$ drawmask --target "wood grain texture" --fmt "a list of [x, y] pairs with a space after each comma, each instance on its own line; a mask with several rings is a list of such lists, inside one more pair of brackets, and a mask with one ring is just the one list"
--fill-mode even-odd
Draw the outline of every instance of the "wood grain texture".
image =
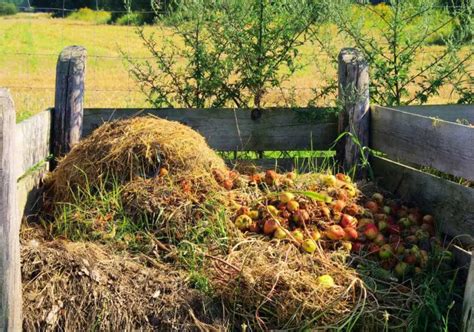
[[26, 219], [31, 215], [37, 214], [40, 210], [42, 201], [41, 196], [43, 189], [42, 184], [45, 176], [49, 170], [49, 163], [45, 163], [40, 166], [31, 171], [30, 171], [17, 181], [17, 203], [19, 215]]
[[462, 320], [463, 324], [462, 330], [465, 332], [469, 332], [474, 330], [474, 255], [471, 255], [471, 261], [464, 295], [463, 310], [463, 316]]
[[17, 179], [23, 175], [31, 168], [37, 164], [45, 160], [50, 154], [51, 110], [46, 110], [31, 117], [26, 120], [16, 124], [15, 133], [16, 131], [16, 159], [15, 157], [16, 164], [15, 168], [17, 172]]
[[446, 121], [455, 122], [458, 120], [467, 120], [469, 123], [474, 124], [474, 105], [469, 105], [434, 105], [412, 106], [402, 106], [392, 107], [398, 110], [428, 117], [432, 117], [441, 119]]
[[141, 115], [152, 115], [180, 122], [188, 125], [202, 134], [206, 138], [211, 148], [223, 151], [262, 151], [295, 150], [326, 150], [331, 146], [337, 135], [336, 126], [333, 119], [327, 119], [327, 109], [276, 109], [262, 110], [260, 115], [256, 120], [251, 119], [251, 110], [231, 109], [146, 109], [142, 110], [136, 109], [86, 109], [84, 114], [83, 135], [87, 136], [96, 128], [106, 121]]
[[64, 49], [59, 56], [56, 69], [56, 81], [55, 104], [53, 116], [53, 142], [52, 147], [53, 153], [56, 158], [61, 156], [68, 152], [80, 139], [82, 134], [83, 109], [84, 87], [84, 81], [87, 52], [82, 46], [69, 46]]
[[[368, 64], [358, 50], [350, 48], [345, 48], [339, 53], [338, 62], [338, 70], [339, 90], [338, 95], [339, 101], [343, 106], [342, 110], [339, 114], [338, 129], [338, 133], [341, 134], [346, 132], [351, 133], [359, 142], [359, 146], [350, 136], [345, 136], [338, 145], [338, 159], [345, 169], [349, 170], [359, 165], [362, 157], [361, 147], [369, 146], [369, 72]], [[358, 167], [355, 176], [361, 179], [364, 175], [362, 168]]]
[[16, 196], [16, 192], [15, 151], [15, 122], [16, 116], [13, 101], [7, 89], [0, 88], [0, 331], [21, 331], [22, 322], [21, 317], [22, 300], [21, 285], [20, 262], [19, 237], [20, 222], [17, 207]]
[[416, 203], [423, 211], [433, 214], [438, 225], [440, 231], [452, 237], [457, 237], [460, 241], [469, 245], [474, 244], [474, 189], [457, 184], [403, 165], [393, 161], [384, 158], [374, 157], [371, 163], [377, 180], [381, 187], [399, 196], [408, 201]]
[[428, 166], [449, 174], [462, 177], [474, 181], [474, 128], [442, 120], [430, 118], [384, 107], [374, 106], [371, 112], [371, 147], [386, 154], [390, 159], [409, 162], [422, 166]]

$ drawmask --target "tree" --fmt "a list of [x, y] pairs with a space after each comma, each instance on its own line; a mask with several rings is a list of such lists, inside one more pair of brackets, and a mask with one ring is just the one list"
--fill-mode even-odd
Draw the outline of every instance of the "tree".
[[[371, 72], [371, 97], [375, 102], [383, 105], [420, 104], [426, 103], [430, 98], [438, 94], [441, 88], [451, 82], [461, 82], [472, 77], [467, 68], [473, 55], [472, 48], [463, 46], [465, 35], [471, 27], [454, 28], [461, 17], [466, 14], [467, 8], [459, 7], [451, 13], [447, 7], [440, 7], [438, 1], [430, 0], [390, 0], [389, 5], [367, 6], [354, 5], [350, 0], [336, 0], [328, 3], [334, 22], [347, 42], [361, 50], [370, 64]], [[323, 39], [319, 30], [316, 28], [311, 38], [325, 50], [332, 52], [331, 40]], [[444, 45], [438, 50], [426, 53], [426, 45], [436, 42]], [[462, 86], [453, 86], [461, 96], [467, 92]], [[420, 62], [420, 57], [426, 60]]]
[[[212, 1], [194, 0], [181, 3], [165, 21], [174, 33], [172, 38], [165, 38], [165, 45], [158, 44], [153, 35], [146, 36], [142, 28], [138, 32], [154, 61], [137, 62], [131, 58], [127, 58], [131, 66], [131, 74], [139, 83], [149, 101], [158, 106], [215, 107], [227, 106], [246, 107], [262, 107], [264, 103], [264, 96], [270, 88], [278, 87], [297, 70], [298, 47], [304, 42], [309, 27], [320, 22], [324, 7], [320, 2], [308, 0], [286, 0], [282, 1], [260, 0], [220, 0]], [[183, 42], [184, 46], [180, 46], [176, 41], [177, 35]]]

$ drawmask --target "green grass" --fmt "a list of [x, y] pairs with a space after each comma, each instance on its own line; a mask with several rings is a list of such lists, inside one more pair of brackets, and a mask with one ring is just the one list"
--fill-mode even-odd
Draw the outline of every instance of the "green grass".
[[106, 11], [95, 11], [91, 9], [87, 8], [82, 8], [75, 12], [74, 12], [68, 16], [67, 15], [67, 19], [72, 20], [82, 21], [97, 24], [106, 24], [110, 22], [111, 18], [111, 13]]
[[[132, 57], [150, 57], [136, 34], [136, 27], [99, 24], [94, 12], [93, 19], [79, 20], [68, 18], [53, 18], [47, 14], [30, 14], [22, 13], [12, 16], [0, 17], [0, 81], [2, 86], [9, 87], [13, 96], [19, 118], [23, 119], [54, 105], [55, 70], [58, 55], [64, 47], [71, 45], [83, 45], [88, 52], [86, 80], [85, 107], [110, 107], [114, 108], [129, 107], [150, 107], [136, 83], [130, 78], [120, 53], [121, 49]], [[300, 62], [306, 65], [284, 84], [285, 90], [271, 90], [265, 99], [265, 106], [306, 105], [311, 102], [318, 106], [328, 106], [334, 102], [334, 94], [316, 99], [313, 89], [320, 89], [323, 82], [337, 77], [336, 70], [328, 57], [310, 39], [300, 50]], [[457, 101], [456, 96], [451, 94], [451, 89], [442, 87], [439, 95], [428, 101], [434, 104], [444, 104]], [[335, 39], [337, 49], [348, 45], [337, 34], [336, 28], [329, 24], [325, 28], [325, 34]], [[158, 44], [162, 42], [161, 34], [169, 36], [170, 32], [167, 28], [145, 25], [145, 33], [156, 32]], [[426, 47], [426, 52], [420, 55], [417, 61], [422, 65], [430, 52], [440, 50], [442, 46], [435, 45]], [[78, 18], [89, 17], [78, 13]], [[100, 17], [104, 16], [103, 22], [107, 13], [100, 13]]]

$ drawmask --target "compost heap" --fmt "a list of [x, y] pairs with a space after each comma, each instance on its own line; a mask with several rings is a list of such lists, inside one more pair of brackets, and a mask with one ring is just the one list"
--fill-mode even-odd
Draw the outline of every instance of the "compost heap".
[[[99, 128], [69, 153], [50, 176], [47, 208], [51, 233], [82, 241], [95, 241], [101, 244], [73, 245], [67, 241], [52, 240], [43, 251], [24, 248], [24, 280], [28, 281], [25, 292], [34, 295], [37, 289], [66, 289], [63, 293], [50, 292], [46, 297], [26, 296], [26, 325], [31, 327], [45, 324], [52, 328], [64, 328], [71, 311], [83, 313], [79, 320], [85, 328], [95, 326], [83, 308], [106, 302], [97, 308], [106, 319], [96, 324], [105, 329], [133, 328], [152, 329], [158, 324], [164, 328], [195, 329], [231, 328], [288, 329], [350, 327], [356, 323], [379, 328], [386, 325], [389, 318], [403, 328], [403, 318], [412, 306], [422, 303], [411, 283], [400, 288], [400, 282], [422, 272], [429, 264], [429, 252], [438, 250], [439, 244], [434, 237], [433, 217], [423, 215], [414, 207], [409, 207], [376, 193], [372, 198], [364, 197], [347, 176], [315, 173], [300, 175], [267, 171], [243, 175], [226, 167], [222, 159], [208, 147], [203, 137], [186, 126], [153, 117], [145, 117], [108, 123]], [[170, 297], [171, 308], [157, 310], [153, 304], [156, 299], [147, 283], [130, 280], [130, 270], [114, 262], [121, 256], [104, 253], [112, 250], [125, 252], [125, 261], [135, 259], [133, 271], [145, 271], [146, 279], [167, 294], [193, 294], [192, 304], [185, 298], [176, 302]], [[95, 259], [101, 275], [116, 271], [103, 282], [94, 284], [91, 269], [83, 261], [84, 251], [71, 248], [100, 247], [102, 259]], [[373, 278], [361, 280], [354, 265], [367, 269], [385, 284], [381, 293]], [[125, 299], [125, 292], [134, 299], [131, 306], [110, 304], [110, 297]], [[46, 265], [56, 260], [55, 267], [64, 272], [61, 278], [53, 278]], [[92, 294], [78, 283], [85, 279], [97, 287]], [[169, 288], [169, 277], [182, 287], [178, 289]], [[52, 318], [48, 318], [54, 309], [40, 307], [43, 302], [57, 309]], [[123, 312], [126, 319], [114, 321]], [[170, 312], [178, 313], [171, 320]], [[81, 274], [83, 267], [89, 274]]]

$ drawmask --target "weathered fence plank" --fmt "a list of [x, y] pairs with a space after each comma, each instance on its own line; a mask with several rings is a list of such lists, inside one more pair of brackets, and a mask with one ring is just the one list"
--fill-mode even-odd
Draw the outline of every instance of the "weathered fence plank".
[[50, 155], [51, 110], [47, 110], [33, 116], [30, 118], [17, 124], [15, 129], [16, 135], [16, 159], [15, 157], [16, 164], [15, 168], [17, 172], [17, 177], [20, 177], [27, 172], [30, 168], [43, 161]]
[[421, 106], [398, 106], [393, 108], [403, 111], [428, 117], [438, 118], [447, 121], [454, 122], [461, 121], [459, 122], [467, 121], [471, 124], [474, 124], [474, 105], [425, 105]]
[[[339, 100], [343, 107], [339, 114], [338, 129], [339, 134], [347, 132], [353, 135], [352, 138], [348, 136], [343, 137], [338, 145], [338, 158], [344, 168], [348, 170], [360, 164], [361, 159], [363, 152], [361, 148], [369, 145], [369, 82], [368, 65], [362, 54], [356, 49], [347, 48], [341, 50], [338, 59], [338, 85], [339, 89], [338, 96]], [[359, 167], [356, 172], [356, 178], [362, 178], [365, 172]], [[353, 140], [357, 138], [359, 145]]]
[[433, 214], [441, 231], [449, 236], [456, 237], [463, 243], [474, 244], [474, 189], [463, 186], [440, 178], [384, 158], [374, 157], [372, 161], [372, 165], [376, 179], [383, 188], [394, 194], [399, 196], [408, 201], [414, 202], [423, 210], [428, 211]]
[[24, 175], [17, 181], [17, 203], [20, 216], [27, 217], [36, 214], [40, 210], [42, 201], [41, 196], [43, 190], [42, 186], [45, 175], [49, 169], [49, 163], [46, 162], [35, 167], [35, 168]]
[[474, 132], [474, 128], [442, 120], [430, 118], [380, 106], [373, 106], [371, 113], [371, 147], [384, 153], [391, 159], [409, 162], [422, 166], [428, 166], [453, 175], [462, 177], [474, 181]]
[[474, 331], [474, 255], [471, 255], [471, 261], [464, 295], [463, 310], [463, 316], [462, 320], [463, 322], [463, 326], [462, 330], [465, 332]]
[[14, 109], [14, 105], [8, 90], [0, 88], [0, 331], [21, 331], [22, 322], [21, 317], [22, 300], [21, 285], [19, 241], [19, 234], [20, 224], [16, 200], [16, 192], [15, 151], [15, 122], [16, 114]]
[[56, 83], [55, 104], [53, 116], [53, 140], [52, 149], [56, 158], [60, 157], [69, 151], [74, 144], [78, 142], [82, 134], [83, 109], [84, 87], [84, 81], [86, 61], [86, 50], [80, 46], [69, 46], [64, 49], [59, 56], [56, 71]]
[[271, 169], [279, 171], [291, 171], [295, 170], [299, 173], [304, 173], [314, 171], [323, 165], [327, 165], [329, 159], [325, 160], [324, 158], [316, 157], [314, 158], [274, 158], [252, 159], [236, 159], [226, 160], [226, 162], [230, 167], [234, 167], [238, 169], [249, 169], [254, 167], [259, 170], [267, 170]]
[[328, 109], [274, 109], [262, 110], [258, 116], [253, 115], [252, 119], [250, 110], [232, 109], [146, 109], [142, 110], [136, 109], [86, 109], [84, 113], [83, 133], [85, 137], [105, 121], [131, 117], [135, 115], [152, 115], [180, 122], [188, 125], [199, 132], [205, 137], [212, 148], [224, 151], [263, 151], [296, 150], [326, 150], [331, 146], [336, 137], [336, 125], [333, 119], [328, 118]]

